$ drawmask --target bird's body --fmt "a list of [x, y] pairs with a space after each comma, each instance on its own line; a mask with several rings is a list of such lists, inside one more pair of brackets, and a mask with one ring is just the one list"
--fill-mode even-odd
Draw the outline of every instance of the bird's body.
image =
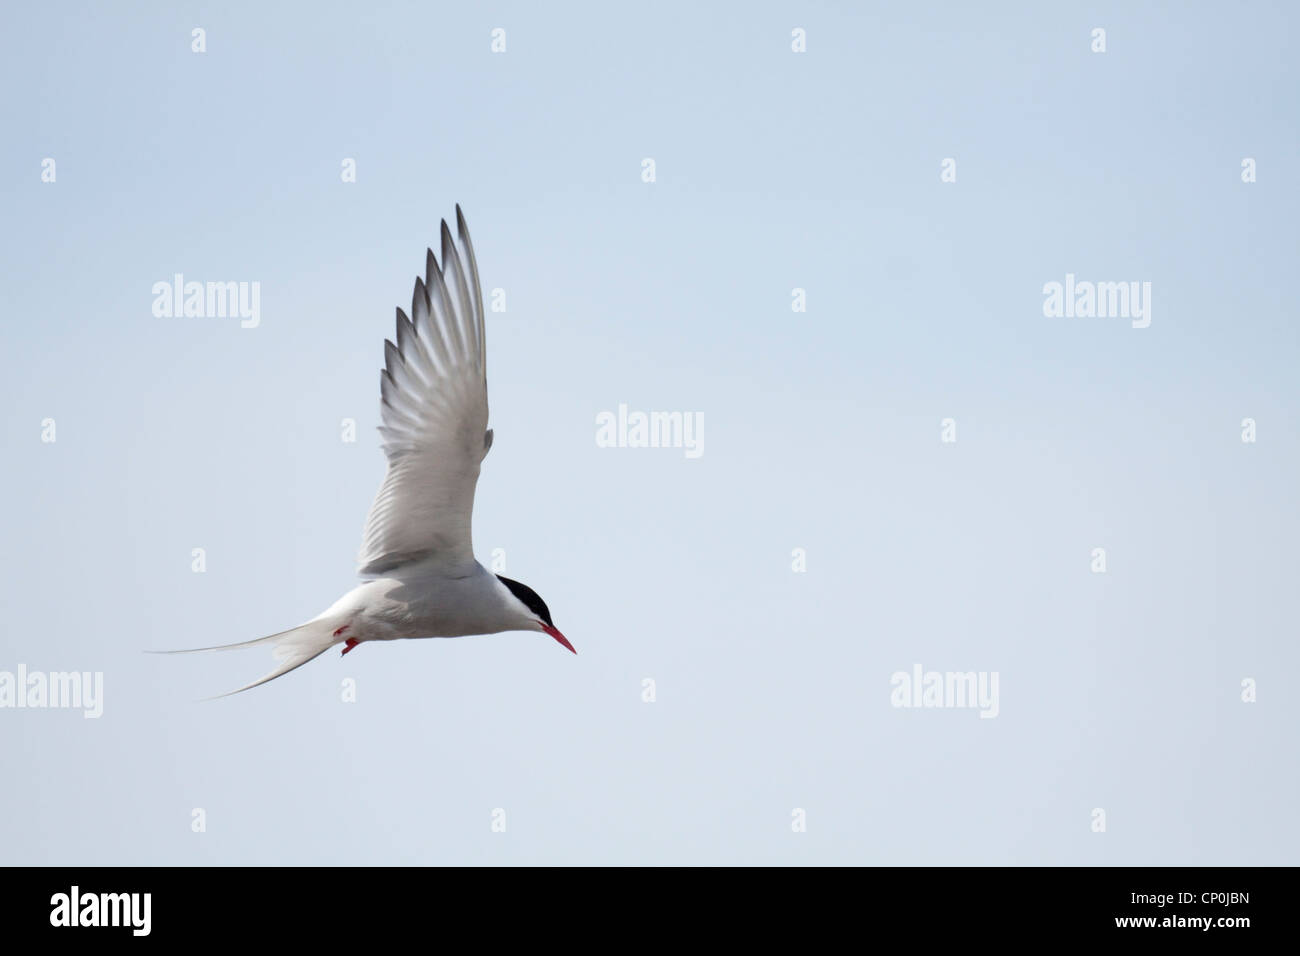
[[338, 636], [340, 643], [350, 638], [357, 642], [433, 637], [457, 637], [529, 628], [530, 614], [518, 610], [518, 602], [499, 578], [474, 561], [459, 574], [449, 575], [441, 567], [416, 564], [404, 566], [383, 577], [365, 582], [345, 595], [320, 617], [347, 629]]
[[341, 643], [346, 654], [361, 643], [411, 638], [456, 637], [513, 630], [542, 631], [572, 651], [573, 647], [554, 626], [545, 603], [527, 586], [488, 571], [474, 559], [471, 538], [472, 511], [480, 464], [494, 443], [488, 424], [484, 314], [476, 261], [463, 215], [457, 206], [459, 251], [445, 220], [441, 228], [441, 263], [429, 248], [424, 278], [416, 278], [410, 317], [398, 308], [395, 342], [385, 341], [385, 365], [381, 375], [381, 437], [389, 468], [367, 518], [359, 561], [363, 582], [315, 618], [295, 628], [252, 641], [201, 650], [212, 650], [272, 644], [279, 667], [242, 691], [281, 676]]

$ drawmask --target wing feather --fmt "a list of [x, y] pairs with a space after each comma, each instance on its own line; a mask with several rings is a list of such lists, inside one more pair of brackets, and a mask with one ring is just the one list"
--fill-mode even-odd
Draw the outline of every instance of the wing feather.
[[485, 316], [480, 291], [479, 276], [467, 225], [458, 203], [456, 207], [458, 237], [467, 252], [469, 277], [474, 293], [472, 297], [475, 313], [474, 317], [477, 337], [478, 355], [482, 372], [486, 374]]
[[481, 462], [491, 444], [488, 417], [483, 309], [477, 266], [463, 215], [457, 206], [458, 248], [445, 221], [440, 230], [441, 264], [428, 249], [425, 277], [415, 279], [410, 318], [398, 308], [395, 341], [384, 341], [385, 366], [380, 377], [382, 423], [379, 429], [389, 467], [367, 518], [359, 561], [362, 575], [382, 574], [413, 561], [434, 561], [452, 568], [473, 562], [471, 526], [474, 495]]

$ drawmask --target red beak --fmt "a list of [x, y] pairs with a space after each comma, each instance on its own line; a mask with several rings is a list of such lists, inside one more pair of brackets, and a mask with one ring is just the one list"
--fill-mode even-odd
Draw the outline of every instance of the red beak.
[[559, 643], [576, 655], [576, 650], [563, 634], [557, 629], [544, 623], [540, 623], [543, 631], [552, 637]]

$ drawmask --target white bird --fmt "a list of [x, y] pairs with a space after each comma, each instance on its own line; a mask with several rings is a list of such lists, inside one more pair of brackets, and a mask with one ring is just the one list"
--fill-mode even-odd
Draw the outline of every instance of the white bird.
[[528, 586], [488, 571], [473, 558], [470, 523], [480, 465], [492, 445], [493, 433], [488, 427], [484, 315], [477, 265], [463, 214], [456, 206], [459, 252], [445, 220], [441, 223], [441, 265], [431, 249], [427, 250], [425, 276], [415, 280], [410, 317], [397, 308], [396, 343], [385, 340], [385, 369], [381, 370], [381, 443], [388, 460], [387, 473], [369, 511], [359, 558], [361, 583], [312, 620], [292, 629], [251, 641], [194, 650], [218, 650], [272, 644], [278, 666], [267, 675], [230, 693], [238, 693], [287, 674], [341, 642], [344, 655], [363, 642], [412, 638], [455, 637], [518, 630], [542, 631], [576, 654], [576, 650], [554, 625], [545, 602]]

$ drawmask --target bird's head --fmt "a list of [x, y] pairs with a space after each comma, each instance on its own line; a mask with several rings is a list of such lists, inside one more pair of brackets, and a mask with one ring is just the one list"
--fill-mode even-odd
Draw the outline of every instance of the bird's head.
[[508, 590], [519, 607], [513, 609], [518, 612], [522, 622], [519, 629], [532, 629], [546, 633], [567, 649], [576, 654], [576, 650], [563, 634], [554, 626], [550, 613], [545, 603], [535, 591], [526, 585], [498, 574], [497, 577]]

